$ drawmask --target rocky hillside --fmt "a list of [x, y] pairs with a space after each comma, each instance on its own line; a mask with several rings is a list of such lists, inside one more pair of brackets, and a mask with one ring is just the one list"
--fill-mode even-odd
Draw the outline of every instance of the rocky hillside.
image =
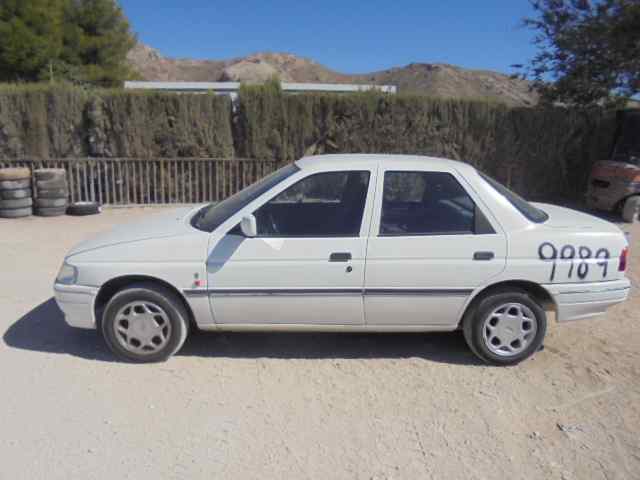
[[530, 106], [537, 102], [536, 94], [530, 91], [528, 82], [512, 78], [500, 73], [481, 70], [470, 70], [446, 64], [414, 63], [406, 66], [365, 74], [345, 74], [333, 71], [309, 59], [285, 53], [258, 53], [245, 57], [226, 60], [206, 60], [174, 59], [165, 57], [156, 50], [143, 44], [138, 44], [129, 54], [130, 61], [144, 79], [162, 81], [241, 81], [251, 83], [261, 82], [276, 75], [283, 81], [301, 82], [348, 83], [367, 83], [396, 85], [400, 92], [419, 93], [436, 97], [459, 98], [485, 98], [499, 101], [516, 106]]

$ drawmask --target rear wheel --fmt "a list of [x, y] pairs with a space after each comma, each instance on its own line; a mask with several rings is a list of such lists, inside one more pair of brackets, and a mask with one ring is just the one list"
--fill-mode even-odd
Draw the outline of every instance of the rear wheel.
[[481, 359], [487, 363], [495, 365], [512, 365], [518, 363], [534, 354], [541, 347], [546, 331], [546, 314], [537, 302], [524, 291], [514, 290], [497, 292], [486, 296], [470, 309], [465, 316], [463, 327], [465, 338], [472, 351]]
[[180, 349], [185, 342], [188, 332], [188, 315], [181, 301], [170, 290], [154, 284], [140, 283], [121, 290], [109, 301], [104, 311], [101, 327], [106, 343], [118, 357], [131, 361], [143, 363], [165, 361]]

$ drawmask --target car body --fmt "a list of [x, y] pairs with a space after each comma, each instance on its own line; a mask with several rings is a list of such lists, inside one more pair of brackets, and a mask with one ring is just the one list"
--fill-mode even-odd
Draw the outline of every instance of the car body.
[[[285, 167], [217, 205], [190, 207], [154, 217], [136, 224], [125, 225], [76, 245], [67, 255], [54, 287], [56, 299], [70, 326], [102, 329], [111, 348], [123, 357], [139, 361], [163, 360], [179, 349], [189, 324], [203, 330], [271, 330], [379, 332], [396, 331], [418, 332], [463, 330], [473, 350], [486, 362], [501, 364], [517, 363], [540, 346], [546, 327], [545, 309], [554, 310], [559, 323], [593, 316], [626, 299], [631, 285], [624, 272], [628, 243], [618, 226], [587, 214], [552, 205], [528, 203], [466, 163], [428, 157], [392, 155], [326, 155], [305, 158]], [[169, 329], [180, 337], [168, 346]], [[501, 347], [490, 342], [508, 342]]]

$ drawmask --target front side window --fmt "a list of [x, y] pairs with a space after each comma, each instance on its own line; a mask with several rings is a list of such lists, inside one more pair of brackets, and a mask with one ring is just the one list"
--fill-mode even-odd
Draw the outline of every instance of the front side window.
[[308, 176], [288, 188], [254, 212], [257, 223], [258, 236], [266, 237], [319, 237], [342, 236], [359, 236], [368, 189], [370, 173], [366, 171], [341, 171], [320, 173]]
[[274, 172], [255, 183], [251, 185], [220, 202], [208, 204], [195, 214], [191, 221], [193, 227], [206, 232], [212, 232], [234, 214], [254, 200], [287, 178], [299, 171], [299, 168], [293, 163]]
[[453, 175], [443, 172], [387, 171], [385, 175], [380, 231], [381, 236], [440, 235], [486, 233], [494, 233], [491, 227], [473, 201]]

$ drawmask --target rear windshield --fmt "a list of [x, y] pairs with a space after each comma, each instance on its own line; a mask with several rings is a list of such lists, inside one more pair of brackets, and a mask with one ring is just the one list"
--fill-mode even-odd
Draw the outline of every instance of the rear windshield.
[[500, 194], [506, 198], [513, 206], [529, 220], [536, 223], [543, 223], [548, 219], [548, 215], [542, 210], [532, 205], [521, 197], [504, 186], [492, 178], [481, 173], [480, 176], [492, 187]]
[[291, 164], [274, 172], [255, 183], [238, 192], [224, 200], [218, 203], [212, 203], [204, 207], [192, 218], [191, 223], [194, 228], [208, 232], [213, 231], [238, 211], [285, 179], [296, 173], [299, 169], [295, 164]]

